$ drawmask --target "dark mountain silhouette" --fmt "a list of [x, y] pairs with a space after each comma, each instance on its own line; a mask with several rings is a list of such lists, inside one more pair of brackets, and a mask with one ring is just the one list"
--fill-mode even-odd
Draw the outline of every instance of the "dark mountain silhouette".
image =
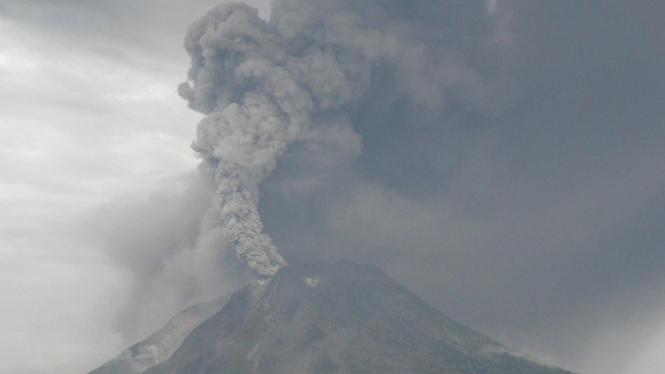
[[564, 370], [541, 365], [483, 335], [453, 321], [420, 299], [374, 266], [343, 261], [335, 264], [320, 263], [282, 268], [269, 281], [245, 287], [236, 292], [221, 310], [194, 329], [169, 359], [146, 370], [144, 374], [285, 374], [314, 373], [367, 374], [371, 373], [422, 374], [571, 374]]

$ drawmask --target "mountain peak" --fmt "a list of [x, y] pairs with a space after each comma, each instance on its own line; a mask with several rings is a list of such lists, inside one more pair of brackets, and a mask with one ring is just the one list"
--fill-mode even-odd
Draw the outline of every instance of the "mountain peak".
[[284, 266], [270, 279], [247, 286], [236, 292], [221, 310], [194, 329], [169, 359], [146, 370], [145, 374], [242, 373], [252, 374], [335, 373], [399, 373], [514, 374], [519, 373], [542, 374], [571, 374], [564, 370], [542, 366], [520, 355], [487, 337], [455, 322], [420, 299], [373, 265], [361, 265], [346, 260], [334, 263], [317, 262], [312, 264]]

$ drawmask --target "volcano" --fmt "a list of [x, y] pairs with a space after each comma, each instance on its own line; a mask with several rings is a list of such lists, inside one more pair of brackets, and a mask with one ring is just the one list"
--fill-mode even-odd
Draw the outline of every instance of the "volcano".
[[[541, 365], [519, 353], [483, 335], [457, 323], [426, 303], [374, 266], [344, 261], [332, 264], [323, 263], [283, 267], [270, 280], [246, 286], [235, 293], [221, 310], [195, 327], [170, 357], [149, 367], [144, 374], [288, 374], [311, 373], [368, 374], [372, 373], [425, 374], [572, 374], [565, 370]], [[106, 371], [103, 374], [126, 374]]]

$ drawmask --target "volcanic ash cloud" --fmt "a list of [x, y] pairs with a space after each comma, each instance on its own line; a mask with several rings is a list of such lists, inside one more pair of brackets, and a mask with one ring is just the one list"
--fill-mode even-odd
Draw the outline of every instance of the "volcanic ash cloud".
[[[445, 102], [445, 91], [461, 92], [460, 101], [482, 101], [482, 92], [487, 91], [487, 83], [446, 50], [440, 40], [423, 40], [422, 35], [440, 35], [436, 32], [422, 32], [423, 26], [403, 20], [374, 2], [277, 0], [273, 4], [273, 14], [269, 23], [260, 18], [257, 10], [243, 4], [223, 4], [190, 26], [184, 44], [192, 59], [187, 81], [179, 86], [179, 94], [189, 102], [189, 107], [206, 115], [198, 125], [197, 139], [192, 146], [215, 171], [216, 192], [215, 205], [220, 213], [225, 239], [235, 247], [239, 258], [248, 264], [259, 276], [269, 277], [286, 264], [265, 232], [257, 209], [259, 183], [270, 175], [280, 156], [294, 143], [325, 144], [325, 150], [333, 149], [337, 161], [360, 154], [361, 138], [352, 128], [349, 113], [363, 102], [371, 88], [373, 70], [392, 73], [396, 97], [404, 97], [423, 110], [440, 111]], [[431, 27], [440, 28], [438, 21]]]

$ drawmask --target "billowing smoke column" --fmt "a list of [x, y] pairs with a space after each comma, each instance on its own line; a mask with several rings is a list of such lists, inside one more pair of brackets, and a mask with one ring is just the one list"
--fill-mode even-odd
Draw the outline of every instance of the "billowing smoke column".
[[207, 115], [198, 126], [197, 140], [192, 147], [216, 164], [215, 180], [218, 185], [216, 203], [225, 226], [224, 233], [226, 240], [236, 247], [238, 256], [261, 276], [269, 277], [285, 264], [266, 234], [262, 233], [262, 224], [257, 210], [258, 184], [276, 167], [276, 160], [292, 142], [307, 139], [313, 115], [323, 107], [341, 104], [337, 91], [344, 80], [344, 73], [336, 66], [324, 66], [319, 69], [334, 68], [326, 73], [341, 80], [323, 88], [330, 92], [319, 92], [321, 98], [314, 97], [306, 82], [312, 72], [298, 71], [299, 68], [317, 68], [299, 59], [311, 59], [323, 64], [332, 62], [332, 56], [323, 51], [318, 55], [296, 58], [280, 47], [280, 36], [263, 20], [259, 18], [256, 10], [242, 4], [228, 4], [219, 7], [190, 27], [186, 40], [186, 47], [192, 58], [192, 66], [189, 72], [190, 83], [184, 83], [179, 88], [180, 95], [188, 100], [190, 107]]
[[[429, 36], [426, 25], [412, 25], [406, 20], [393, 21], [384, 4], [376, 1], [278, 0], [273, 3], [273, 13], [269, 23], [261, 19], [255, 9], [243, 4], [223, 4], [189, 27], [185, 45], [192, 61], [187, 82], [180, 85], [179, 92], [191, 108], [207, 115], [198, 126], [197, 139], [192, 146], [209, 164], [214, 165], [217, 188], [215, 203], [224, 224], [224, 236], [235, 248], [239, 257], [262, 277], [271, 277], [285, 262], [264, 232], [257, 208], [259, 183], [267, 177], [277, 165], [277, 160], [293, 143], [319, 141], [337, 144], [340, 152], [360, 153], [360, 137], [351, 127], [347, 111], [370, 90], [373, 70], [380, 68], [394, 77], [397, 97], [403, 96], [424, 110], [441, 110], [445, 102], [444, 91], [453, 89], [458, 91], [459, 101], [479, 101], [487, 88], [485, 82], [440, 43]], [[400, 2], [388, 6], [401, 8]]]

